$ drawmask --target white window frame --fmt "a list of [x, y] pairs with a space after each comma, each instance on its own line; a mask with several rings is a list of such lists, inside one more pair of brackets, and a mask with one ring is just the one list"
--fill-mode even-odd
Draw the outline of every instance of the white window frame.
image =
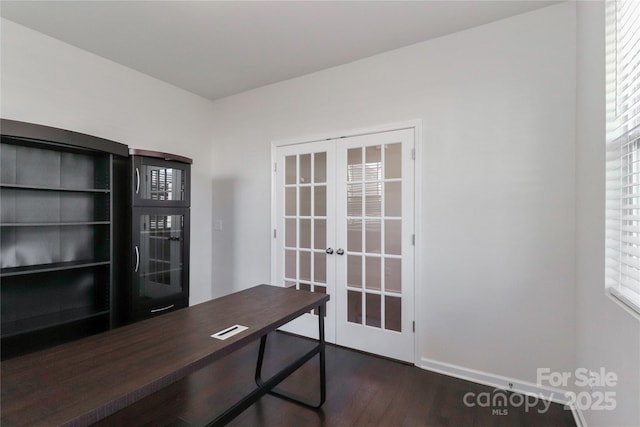
[[619, 0], [606, 2], [606, 109], [607, 113], [606, 158], [606, 217], [605, 258], [605, 286], [607, 293], [636, 316], [640, 316], [640, 2], [632, 0]]

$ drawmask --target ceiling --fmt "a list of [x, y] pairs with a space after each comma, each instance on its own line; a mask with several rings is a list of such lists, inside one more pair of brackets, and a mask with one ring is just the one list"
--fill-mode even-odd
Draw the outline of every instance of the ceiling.
[[487, 1], [299, 1], [295, 2], [255, 1], [0, 1], [0, 16], [199, 95], [212, 100], [346, 63], [387, 51], [547, 6], [558, 1]]

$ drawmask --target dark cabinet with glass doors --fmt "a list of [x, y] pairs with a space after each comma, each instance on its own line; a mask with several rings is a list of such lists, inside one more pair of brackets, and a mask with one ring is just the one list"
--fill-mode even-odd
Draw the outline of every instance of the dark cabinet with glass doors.
[[190, 182], [190, 159], [178, 155], [131, 149], [130, 154], [131, 198], [131, 279], [126, 293], [128, 302], [125, 318], [128, 323], [155, 316], [188, 306], [189, 290]]

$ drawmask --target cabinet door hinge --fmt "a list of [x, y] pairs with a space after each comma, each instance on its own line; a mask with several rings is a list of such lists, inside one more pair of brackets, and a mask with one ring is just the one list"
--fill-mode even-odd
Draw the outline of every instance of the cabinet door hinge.
[[415, 160], [415, 148], [413, 149], [411, 149], [411, 159], [414, 160]]
[[414, 247], [415, 245], [415, 234], [412, 234], [411, 241], [411, 243]]
[[277, 231], [275, 228], [273, 231], [273, 237], [274, 239], [277, 238]]
[[277, 171], [277, 162], [274, 162], [274, 168], [273, 170], [275, 174]]
[[415, 334], [415, 321], [413, 321], [412, 324], [412, 330]]

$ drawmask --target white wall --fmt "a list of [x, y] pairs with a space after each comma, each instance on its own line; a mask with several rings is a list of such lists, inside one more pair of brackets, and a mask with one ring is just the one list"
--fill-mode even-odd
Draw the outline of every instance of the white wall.
[[415, 119], [423, 119], [421, 235], [417, 236], [420, 252], [422, 300], [416, 303], [420, 316], [420, 353], [423, 358], [534, 382], [538, 366], [563, 371], [572, 369], [574, 360], [575, 110], [575, 4], [565, 3], [238, 95], [215, 102], [214, 173], [213, 218], [223, 220], [223, 231], [214, 231], [214, 295], [270, 281], [270, 142]]
[[577, 172], [576, 305], [577, 317], [576, 367], [599, 371], [600, 367], [617, 374], [619, 381], [615, 387], [598, 389], [595, 391], [612, 391], [616, 393], [616, 411], [586, 411], [584, 415], [589, 426], [640, 426], [640, 322], [605, 295], [603, 287], [604, 276], [605, 152], [605, 78], [604, 7], [602, 2], [580, 2], [577, 9], [578, 70], [577, 79], [577, 135], [576, 152]]
[[9, 21], [1, 19], [1, 84], [0, 113], [3, 118], [30, 122], [72, 130], [113, 140], [137, 148], [143, 148], [179, 154], [195, 159], [192, 170], [192, 233], [190, 277], [191, 283], [191, 304], [211, 299], [211, 226], [212, 192], [211, 169], [211, 131], [209, 123], [212, 109], [209, 101], [177, 88]]

